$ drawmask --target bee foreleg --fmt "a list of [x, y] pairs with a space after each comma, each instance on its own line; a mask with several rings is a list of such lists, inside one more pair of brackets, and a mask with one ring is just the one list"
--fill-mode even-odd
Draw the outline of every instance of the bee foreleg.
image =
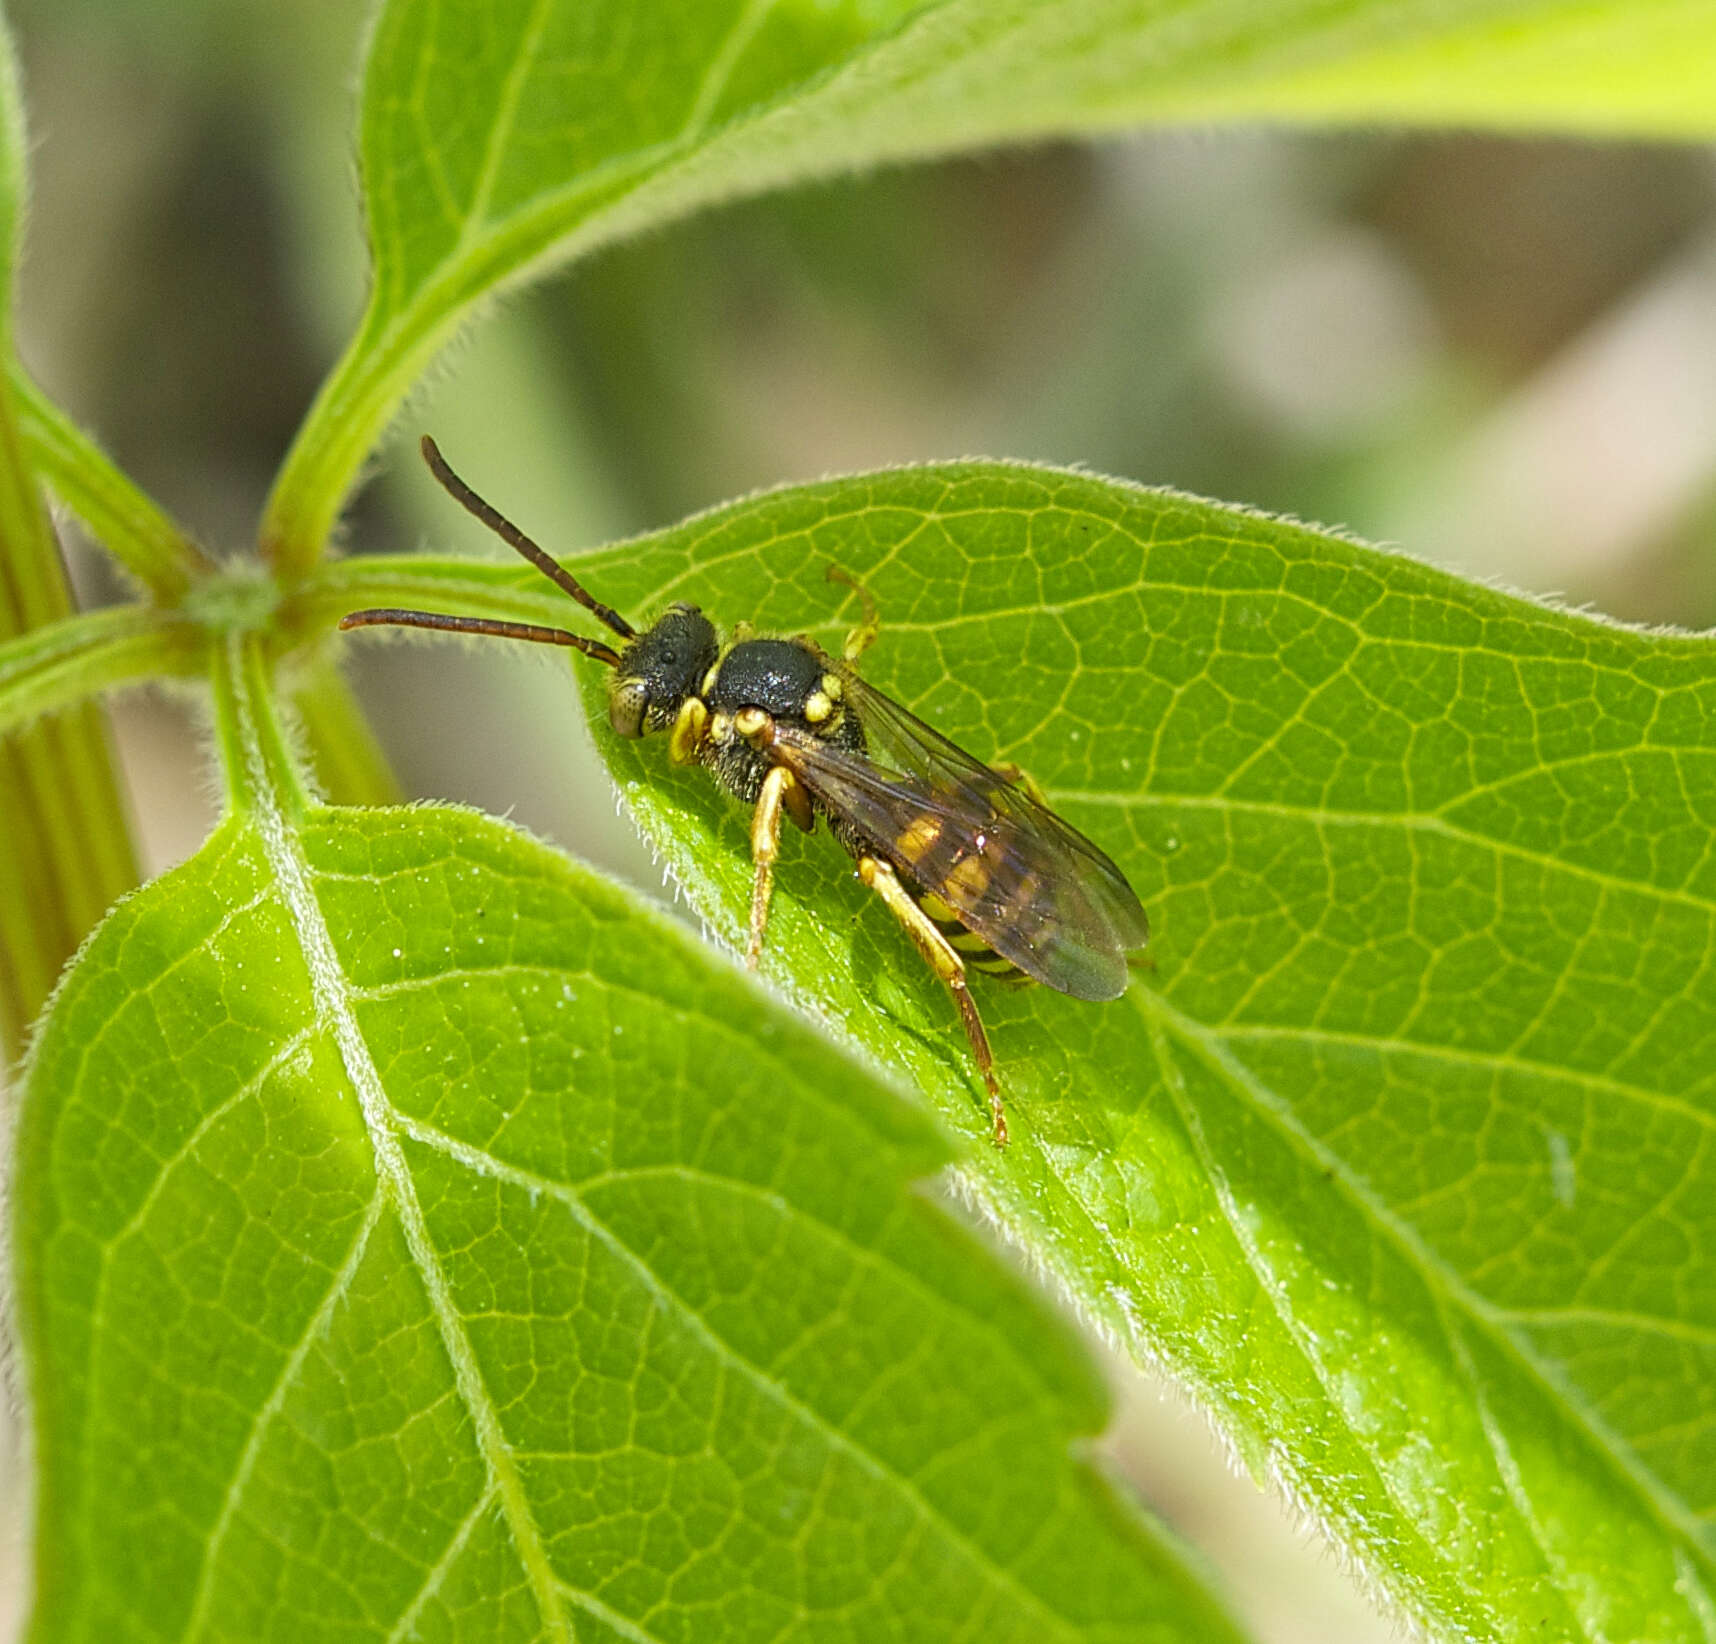
[[683, 703], [672, 727], [669, 739], [669, 755], [674, 764], [686, 764], [697, 760], [705, 736], [709, 715], [705, 704], [698, 696], [690, 696]]
[[790, 811], [796, 818], [803, 804], [802, 790], [790, 771], [784, 766], [774, 766], [765, 777], [752, 817], [751, 838], [754, 875], [746, 964], [748, 969], [755, 970], [759, 962], [771, 897], [774, 865], [777, 858], [783, 811]]
[[875, 891], [905, 930], [928, 965], [953, 994], [980, 1074], [989, 1092], [995, 1146], [1006, 1147], [1008, 1136], [1003, 1100], [993, 1067], [993, 1058], [982, 1022], [968, 989], [965, 964], [950, 943], [901, 884], [891, 866], [868, 855], [858, 860], [858, 873], [865, 884]]

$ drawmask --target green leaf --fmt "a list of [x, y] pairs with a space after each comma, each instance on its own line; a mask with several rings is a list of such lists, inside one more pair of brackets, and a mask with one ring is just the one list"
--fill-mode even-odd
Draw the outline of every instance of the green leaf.
[[455, 809], [324, 810], [298, 792], [253, 657], [227, 670], [218, 721], [237, 807], [196, 858], [126, 901], [98, 931], [57, 995], [25, 1080], [15, 1195], [15, 1270], [40, 1472], [33, 1639], [479, 1639], [946, 1638], [1224, 1640], [1237, 1635], [1177, 1557], [1069, 1443], [1103, 1425], [1107, 1400], [1083, 1355], [1029, 1292], [908, 1183], [945, 1156], [922, 1118], [680, 930], [506, 825]]
[[[765, 970], [921, 1090], [937, 1112], [969, 1135], [972, 1189], [1092, 1318], [1193, 1388], [1258, 1472], [1274, 1476], [1404, 1607], [1434, 1630], [1462, 1638], [1705, 1640], [1713, 1627], [1716, 1494], [1716, 656], [1708, 640], [1635, 632], [1513, 599], [1400, 558], [1262, 516], [1072, 473], [977, 463], [880, 474], [768, 494], [577, 562], [589, 587], [635, 620], [670, 598], [836, 646], [856, 603], [823, 575], [836, 562], [866, 581], [884, 616], [867, 677], [980, 757], [1016, 759], [1128, 871], [1151, 914], [1153, 970], [1111, 1006], [977, 984], [1008, 1098], [1014, 1145], [997, 1156], [951, 1003], [824, 833], [784, 841]], [[746, 819], [699, 771], [673, 771], [660, 743], [620, 743], [605, 727], [602, 671], [580, 665], [601, 746], [638, 821], [715, 930], [737, 941], [751, 886]]]
[[719, 199], [858, 166], [1054, 134], [1093, 133], [1149, 122], [1268, 118], [1432, 123], [1688, 137], [1716, 134], [1716, 12], [1685, 0], [1304, 0], [955, 0], [831, 5], [744, 0], [387, 0], [371, 37], [363, 88], [361, 154], [373, 263], [371, 299], [357, 335], [317, 401], [283, 470], [263, 528], [264, 547], [294, 573], [317, 558], [353, 478], [429, 360], [485, 295], [523, 275]]

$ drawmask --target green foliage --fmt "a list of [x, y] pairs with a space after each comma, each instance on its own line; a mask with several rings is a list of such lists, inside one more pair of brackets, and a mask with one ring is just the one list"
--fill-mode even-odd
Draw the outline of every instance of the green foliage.
[[1470, 0], [1360, 0], [1334, 8], [1319, 0], [933, 0], [812, 5], [740, 0], [640, 7], [631, 0], [506, 0], [479, 6], [387, 0], [376, 24], [365, 71], [361, 144], [374, 273], [369, 310], [283, 468], [262, 540], [285, 569], [299, 572], [321, 552], [346, 490], [408, 390], [475, 303], [502, 283], [723, 198], [860, 166], [982, 145], [1170, 120], [1228, 118], [1399, 120], [1704, 136], [1716, 129], [1716, 17], [1675, 0]]
[[1220, 1639], [1234, 1636], [1218, 1610], [1067, 1443], [1105, 1421], [1102, 1389], [1056, 1323], [905, 1180], [936, 1167], [943, 1148], [899, 1100], [663, 919], [498, 822], [455, 810], [325, 810], [293, 791], [255, 673], [230, 680], [223, 730], [242, 784], [234, 812], [196, 858], [127, 902], [103, 927], [62, 992], [32, 1061], [18, 1161], [20, 1311], [32, 1363], [42, 1479], [36, 1634], [40, 1638], [521, 1636], [654, 1637], [945, 1638], [970, 1625], [997, 1639]]
[[[124, 873], [88, 750], [14, 734], [35, 717], [137, 677], [208, 675], [231, 808], [199, 856], [113, 912], [45, 1015], [23, 1095], [12, 1239], [38, 1461], [35, 1637], [422, 1636], [1224, 1638], [1229, 1624], [1179, 1558], [1067, 1450], [1106, 1415], [1092, 1373], [1035, 1301], [907, 1187], [947, 1152], [872, 1074], [631, 898], [496, 823], [457, 811], [326, 808], [305, 797], [280, 704], [290, 701], [330, 794], [377, 801], [392, 784], [332, 665], [326, 630], [353, 606], [384, 602], [564, 624], [565, 600], [527, 569], [456, 561], [321, 558], [348, 487], [425, 365], [487, 295], [548, 265], [717, 199], [847, 167], [990, 142], [1182, 118], [1397, 119], [1707, 135], [1716, 23], [1677, 0], [1352, 0], [876, 4], [388, 0], [369, 42], [359, 136], [375, 276], [368, 312], [281, 470], [254, 567], [217, 569], [8, 361], [0, 382], [0, 542], [25, 587], [52, 559], [37, 488], [49, 483], [149, 591], [135, 608], [70, 617], [63, 599], [2, 620], [0, 728], [13, 733], [0, 793], [52, 852]], [[1702, 641], [1630, 633], [1507, 598], [1322, 533], [1078, 474], [966, 464], [853, 479], [759, 497], [580, 563], [602, 595], [635, 614], [667, 598], [833, 643], [854, 614], [828, 563], [864, 577], [887, 621], [870, 676], [979, 755], [1017, 759], [1134, 877], [1157, 927], [1153, 972], [1101, 1009], [1037, 991], [984, 993], [1017, 1139], [995, 1154], [949, 1004], [825, 839], [787, 841], [766, 969], [964, 1138], [964, 1181], [983, 1208], [1123, 1346], [1175, 1369], [1260, 1473], [1275, 1475], [1416, 1621], [1449, 1636], [1697, 1640], [1716, 1630], [1711, 983], [1716, 696]], [[749, 886], [744, 820], [661, 750], [603, 743], [632, 810], [719, 934], [734, 936]], [[0, 885], [0, 954], [48, 925]], [[95, 909], [54, 891], [62, 952]], [[11, 813], [0, 871], [27, 860]]]
[[[837, 645], [855, 602], [823, 577], [832, 562], [860, 575], [881, 603], [885, 628], [865, 675], [979, 756], [1016, 759], [1126, 869], [1152, 913], [1154, 971], [1110, 1008], [992, 987], [980, 997], [1007, 1089], [1015, 1143], [1003, 1158], [981, 1145], [987, 1120], [949, 1002], [828, 840], [791, 837], [782, 850], [768, 969], [929, 1097], [973, 1142], [967, 1164], [986, 1203], [1117, 1337], [1195, 1386], [1257, 1469], [1279, 1475], [1409, 1608], [1458, 1636], [1699, 1639], [1711, 1607], [1716, 1311], [1704, 1274], [1716, 1235], [1713, 964], [1716, 689], [1704, 640], [1640, 634], [1529, 605], [1413, 563], [1258, 516], [1073, 474], [968, 464], [839, 481], [756, 498], [578, 563], [587, 583], [631, 615], [670, 597]], [[750, 895], [745, 820], [699, 774], [672, 773], [659, 746], [600, 741], [634, 814], [715, 928], [737, 939]]]

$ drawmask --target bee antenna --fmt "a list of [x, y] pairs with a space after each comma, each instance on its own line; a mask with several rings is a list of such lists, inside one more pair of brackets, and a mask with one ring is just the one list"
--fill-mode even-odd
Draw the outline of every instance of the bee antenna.
[[435, 478], [457, 502], [617, 635], [628, 641], [636, 637], [636, 630], [612, 608], [594, 599], [565, 568], [463, 481], [447, 463], [431, 436], [422, 436], [419, 449]]
[[396, 608], [370, 608], [349, 613], [337, 624], [342, 631], [374, 626], [398, 626], [506, 638], [567, 647], [611, 667], [619, 667], [620, 657], [612, 648], [597, 640], [559, 629], [530, 624]]

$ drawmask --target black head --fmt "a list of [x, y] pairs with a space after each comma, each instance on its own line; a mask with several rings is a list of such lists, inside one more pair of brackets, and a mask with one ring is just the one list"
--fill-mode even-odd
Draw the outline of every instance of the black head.
[[381, 625], [409, 626], [511, 638], [568, 647], [611, 668], [608, 715], [615, 732], [630, 739], [671, 728], [686, 700], [695, 693], [717, 659], [719, 648], [714, 627], [695, 605], [675, 604], [641, 636], [617, 611], [594, 598], [571, 573], [470, 488], [453, 471], [427, 435], [420, 445], [433, 474], [455, 499], [626, 643], [622, 652], [602, 641], [561, 629], [519, 622], [381, 607], [350, 613], [340, 623], [342, 629]]
[[714, 626], [697, 606], [676, 603], [652, 626], [624, 649], [609, 683], [609, 718], [617, 735], [633, 738], [670, 729], [685, 701], [696, 692], [717, 659], [720, 647]]

